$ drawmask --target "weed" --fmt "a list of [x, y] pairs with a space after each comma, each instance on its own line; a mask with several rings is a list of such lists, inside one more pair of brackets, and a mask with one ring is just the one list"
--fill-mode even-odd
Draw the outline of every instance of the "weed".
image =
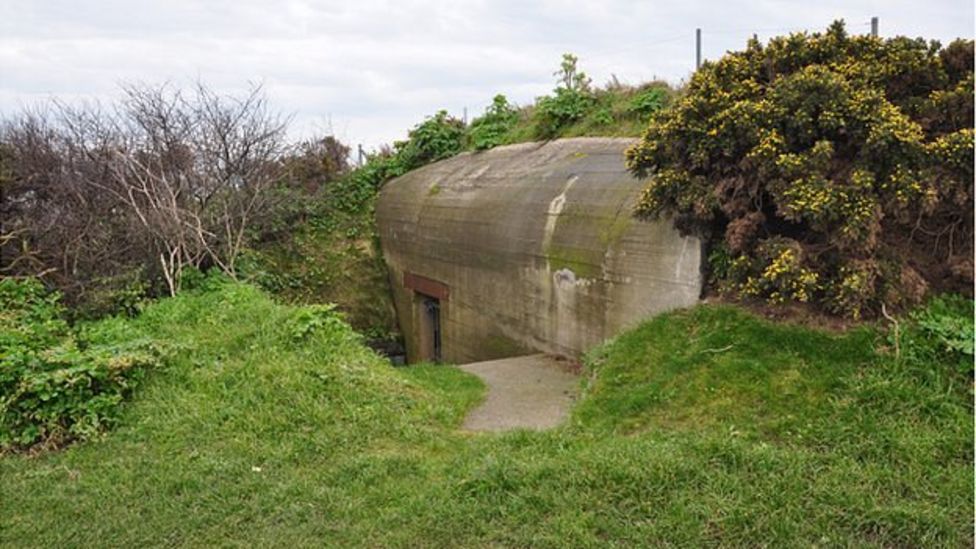
[[94, 326], [82, 325], [80, 329], [71, 329], [66, 322], [59, 294], [47, 292], [36, 279], [0, 279], [0, 421], [0, 451], [28, 448], [39, 443], [55, 446], [74, 440], [92, 438], [117, 421], [121, 402], [141, 380], [144, 370], [158, 364], [158, 349], [150, 344], [140, 332], [121, 319], [110, 319]]

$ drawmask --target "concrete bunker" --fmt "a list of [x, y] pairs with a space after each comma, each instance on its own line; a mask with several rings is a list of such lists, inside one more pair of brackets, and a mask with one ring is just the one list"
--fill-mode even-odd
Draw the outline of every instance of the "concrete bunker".
[[437, 360], [460, 363], [501, 358], [534, 352], [573, 356], [656, 313], [696, 303], [701, 291], [702, 246], [698, 238], [680, 235], [668, 220], [650, 221], [633, 218], [632, 209], [643, 185], [626, 171], [623, 153], [634, 140], [614, 138], [576, 138], [499, 147], [488, 151], [463, 154], [410, 172], [387, 183], [377, 201], [377, 220], [384, 257], [389, 270], [394, 299], [410, 362]]

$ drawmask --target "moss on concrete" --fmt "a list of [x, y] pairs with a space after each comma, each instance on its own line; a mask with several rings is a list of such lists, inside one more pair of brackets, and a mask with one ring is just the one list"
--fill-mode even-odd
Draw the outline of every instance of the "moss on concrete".
[[575, 273], [577, 277], [592, 278], [599, 278], [602, 273], [603, 250], [590, 247], [574, 246], [568, 243], [575, 241], [585, 245], [585, 237], [589, 234], [595, 232], [599, 223], [599, 218], [584, 214], [578, 206], [573, 205], [565, 210], [557, 219], [553, 236], [544, 252], [551, 270], [569, 269]]
[[631, 225], [633, 221], [629, 211], [620, 213], [610, 220], [609, 224], [604, 224], [599, 233], [600, 240], [604, 247], [608, 249], [613, 247], [619, 240]]
[[553, 244], [545, 251], [550, 270], [554, 272], [559, 270], [566, 269], [570, 270], [578, 277], [594, 279], [602, 277], [602, 253], [599, 253], [600, 258], [595, 258], [594, 250], [583, 249]]

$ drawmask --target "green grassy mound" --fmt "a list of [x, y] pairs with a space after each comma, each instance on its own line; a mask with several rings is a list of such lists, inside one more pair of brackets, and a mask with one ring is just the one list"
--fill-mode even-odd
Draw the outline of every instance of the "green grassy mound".
[[209, 290], [160, 301], [134, 321], [167, 348], [165, 365], [153, 371], [123, 409], [119, 426], [102, 438], [36, 456], [10, 455], [0, 459], [0, 545], [65, 546], [205, 545], [282, 546], [518, 546], [771, 545], [967, 546], [972, 544], [972, 412], [968, 388], [955, 377], [874, 354], [879, 337], [867, 328], [841, 336], [770, 324], [733, 308], [706, 306], [659, 317], [594, 351], [588, 360], [587, 387], [569, 425], [549, 432], [475, 436], [455, 430], [466, 410], [482, 397], [481, 383], [453, 368], [433, 366], [392, 369], [362, 345], [359, 337], [327, 307], [284, 307], [248, 286], [219, 284]]
[[646, 129], [652, 113], [670, 103], [679, 92], [663, 82], [653, 81], [635, 87], [618, 85], [593, 90], [590, 100], [576, 118], [553, 127], [547, 127], [545, 120], [540, 117], [538, 103], [519, 108], [512, 124], [499, 135], [497, 144], [512, 144], [553, 139], [580, 137], [639, 137]]

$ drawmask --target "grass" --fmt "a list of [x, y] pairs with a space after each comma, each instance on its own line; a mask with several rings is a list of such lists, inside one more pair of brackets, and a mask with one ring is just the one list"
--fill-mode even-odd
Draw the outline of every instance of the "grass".
[[466, 410], [483, 397], [479, 381], [453, 368], [427, 365], [394, 370], [362, 346], [357, 335], [330, 313], [279, 305], [248, 286], [225, 284], [211, 291], [185, 295], [153, 304], [135, 322], [170, 348], [166, 367], [153, 371], [124, 411], [121, 425], [102, 439], [35, 456], [11, 455], [0, 458], [0, 546], [139, 546], [144, 545], [478, 547], [724, 546], [973, 546], [972, 410], [969, 387], [935, 365], [918, 369], [874, 353], [879, 337], [868, 327], [839, 336], [769, 323], [731, 307], [704, 306], [659, 317], [596, 350], [588, 358], [585, 394], [566, 427], [550, 431], [479, 435], [456, 430]]
[[833, 396], [852, 392], [845, 385], [851, 372], [861, 372], [860, 366], [878, 363], [874, 351], [876, 334], [865, 327], [840, 338], [796, 326], [774, 326], [754, 321], [750, 315], [730, 306], [694, 309], [653, 319], [591, 355], [591, 362], [599, 373], [577, 415], [585, 423], [610, 427], [625, 432], [666, 425], [674, 429], [735, 428], [739, 435], [759, 439], [793, 440], [810, 422], [830, 413], [829, 399]]

